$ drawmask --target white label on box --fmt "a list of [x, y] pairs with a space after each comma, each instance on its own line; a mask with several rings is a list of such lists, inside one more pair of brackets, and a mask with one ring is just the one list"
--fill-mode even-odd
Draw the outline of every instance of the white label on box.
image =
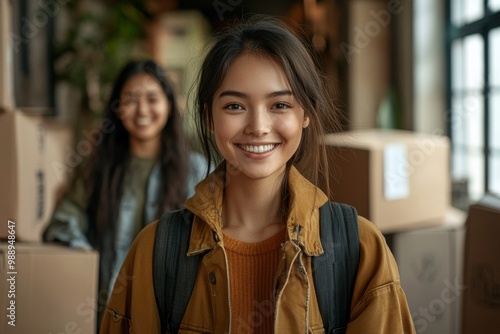
[[394, 200], [407, 198], [409, 196], [408, 153], [406, 145], [399, 143], [393, 143], [385, 145], [383, 155], [384, 192], [385, 199], [389, 201]]

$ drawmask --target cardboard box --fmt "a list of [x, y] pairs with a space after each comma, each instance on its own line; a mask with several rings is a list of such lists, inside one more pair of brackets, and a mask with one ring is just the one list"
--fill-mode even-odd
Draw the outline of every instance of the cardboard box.
[[11, 5], [9, 0], [0, 0], [0, 110], [5, 109], [11, 109], [14, 107], [13, 88], [14, 87], [13, 74], [12, 70], [14, 66], [13, 63], [13, 52], [10, 41], [10, 37], [9, 35], [12, 31], [11, 21], [12, 11]]
[[440, 221], [450, 206], [451, 186], [449, 163], [449, 141], [447, 137], [429, 135], [405, 131], [372, 129], [326, 135], [326, 140], [330, 166], [329, 182], [332, 200], [353, 205], [357, 209], [359, 214], [369, 219], [377, 225], [382, 232], [391, 233], [432, 224]]
[[0, 238], [4, 239], [8, 236], [7, 225], [9, 219], [17, 224], [16, 237], [18, 241], [41, 241], [41, 236], [50, 218], [58, 197], [62, 191], [68, 179], [66, 170], [69, 166], [64, 163], [67, 150], [72, 144], [72, 133], [69, 128], [56, 126], [38, 117], [28, 116], [17, 110], [9, 112], [0, 113], [0, 155], [2, 159], [0, 166], [0, 183], [2, 187], [0, 194]]
[[465, 246], [464, 283], [467, 288], [463, 296], [463, 309], [462, 334], [491, 334], [500, 332], [500, 239], [500, 199], [492, 196], [487, 196], [469, 208]]
[[466, 213], [450, 207], [442, 221], [436, 223], [439, 227], [421, 229], [409, 232], [395, 233], [394, 238], [394, 254], [398, 265], [402, 287], [406, 295], [417, 333], [436, 334], [459, 334], [460, 322], [461, 299], [464, 292], [462, 275], [464, 252], [464, 245]]
[[0, 302], [1, 316], [0, 333], [7, 334], [33, 334], [42, 333], [46, 334], [73, 333], [96, 333], [96, 308], [98, 277], [98, 253], [94, 251], [87, 251], [75, 250], [65, 247], [47, 244], [15, 242], [15, 263], [11, 269], [8, 260], [8, 243], [0, 242], [0, 264], [1, 270], [0, 291], [1, 295]]

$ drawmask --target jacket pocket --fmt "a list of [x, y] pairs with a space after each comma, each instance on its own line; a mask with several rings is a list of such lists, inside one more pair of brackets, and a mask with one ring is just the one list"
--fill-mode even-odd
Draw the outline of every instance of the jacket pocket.
[[309, 331], [308, 329], [307, 334], [325, 334], [325, 328], [324, 330], [323, 326], [315, 326], [313, 327], [309, 327]]
[[323, 328], [319, 329], [313, 329], [309, 328], [308, 334], [325, 334], [325, 330]]
[[129, 334], [133, 333], [130, 319], [122, 315], [115, 311], [108, 308], [106, 311], [106, 314], [101, 325], [100, 334], [105, 334], [109, 333], [116, 334], [114, 333], [121, 334]]
[[348, 328], [344, 327], [339, 327], [341, 328], [336, 328], [330, 333], [335, 334], [344, 334], [346, 333], [346, 329]]

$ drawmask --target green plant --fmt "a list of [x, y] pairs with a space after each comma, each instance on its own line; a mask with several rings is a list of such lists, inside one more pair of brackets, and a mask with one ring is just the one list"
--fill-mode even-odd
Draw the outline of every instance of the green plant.
[[146, 21], [150, 17], [142, 1], [137, 0], [119, 1], [75, 0], [68, 2], [65, 8], [65, 16], [66, 26], [59, 27], [63, 29], [62, 38], [55, 43], [55, 64], [56, 80], [66, 82], [78, 91], [81, 98], [79, 111], [94, 120], [102, 115], [113, 82], [120, 69], [131, 58], [146, 57], [147, 53], [142, 45], [142, 41], [145, 35], [144, 27]]

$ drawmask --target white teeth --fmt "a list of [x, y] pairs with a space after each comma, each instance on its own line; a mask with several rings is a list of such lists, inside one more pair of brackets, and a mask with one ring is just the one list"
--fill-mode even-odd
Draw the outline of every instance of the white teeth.
[[275, 146], [274, 144], [270, 144], [268, 145], [262, 145], [258, 146], [248, 145], [241, 145], [241, 148], [246, 151], [253, 153], [264, 153], [269, 151], [272, 150]]
[[140, 118], [136, 120], [136, 124], [140, 126], [142, 126], [149, 125], [151, 122], [152, 121], [148, 118]]

